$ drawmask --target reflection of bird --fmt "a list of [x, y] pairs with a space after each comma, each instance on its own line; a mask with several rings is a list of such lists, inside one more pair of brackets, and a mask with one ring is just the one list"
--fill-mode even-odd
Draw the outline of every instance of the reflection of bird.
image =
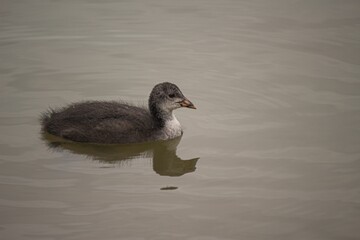
[[106, 143], [104, 144], [117, 143], [133, 143], [157, 140], [165, 140], [175, 138], [182, 135], [182, 130], [180, 124], [173, 113], [173, 110], [182, 107], [186, 107], [195, 109], [195, 106], [185, 97], [177, 86], [167, 82], [155, 85], [149, 97], [149, 109], [142, 108], [119, 102], [92, 101], [75, 103], [63, 108], [55, 110], [50, 110], [41, 116], [42, 131], [74, 141], [79, 142]]
[[68, 141], [46, 133], [42, 134], [43, 139], [51, 149], [59, 151], [67, 150], [68, 151], [75, 154], [79, 154], [101, 162], [112, 163], [120, 163], [124, 161], [130, 161], [136, 158], [153, 158], [153, 169], [157, 174], [165, 176], [179, 176], [195, 171], [198, 158], [195, 158], [187, 160], [183, 160], [176, 155], [176, 150], [181, 138], [181, 137], [166, 141], [161, 141], [149, 143], [135, 144], [107, 145], [89, 144], [79, 143]]

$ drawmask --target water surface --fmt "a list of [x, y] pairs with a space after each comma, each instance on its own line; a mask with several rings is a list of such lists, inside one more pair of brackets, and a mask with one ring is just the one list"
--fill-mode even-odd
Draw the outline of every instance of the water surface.
[[[213, 0], [179, 1], [94, 1], [90, 0], [70, 1], [20, 1], [0, 0], [0, 239], [277, 239], [359, 239], [360, 203], [360, 1], [217, 1]], [[57, 107], [79, 100], [124, 100], [145, 105], [151, 89], [157, 82], [175, 82], [196, 106], [197, 110], [180, 109], [175, 113], [185, 129], [183, 137], [169, 142], [119, 146], [104, 146], [70, 143], [39, 134], [39, 114], [50, 106]]]

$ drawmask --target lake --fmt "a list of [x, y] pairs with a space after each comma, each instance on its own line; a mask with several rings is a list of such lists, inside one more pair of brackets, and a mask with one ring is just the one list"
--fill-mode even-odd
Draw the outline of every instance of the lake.
[[[299, 240], [360, 239], [360, 1], [283, 1], [186, 0], [182, 1], [106, 0], [53, 1], [49, 0], [20, 1], [2, 0], [0, 10], [0, 239], [127, 239], [131, 240], [154, 239], [228, 240], [233, 239]], [[39, 116], [45, 110], [84, 100], [122, 100], [145, 106], [153, 85], [165, 81], [174, 82], [198, 109], [180, 109], [175, 112], [184, 129], [183, 137], [169, 141], [128, 145], [100, 145], [72, 143], [40, 132]]]

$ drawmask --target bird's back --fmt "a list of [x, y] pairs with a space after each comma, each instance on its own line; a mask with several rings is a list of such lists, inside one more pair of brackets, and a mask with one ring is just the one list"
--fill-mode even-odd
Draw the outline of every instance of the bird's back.
[[97, 101], [75, 103], [63, 108], [55, 110], [50, 110], [42, 115], [41, 119], [43, 130], [55, 135], [71, 140], [81, 142], [106, 143], [122, 143], [141, 142], [151, 140], [154, 133], [157, 127], [150, 113], [147, 109], [130, 105], [126, 103], [111, 101], [113, 102]]

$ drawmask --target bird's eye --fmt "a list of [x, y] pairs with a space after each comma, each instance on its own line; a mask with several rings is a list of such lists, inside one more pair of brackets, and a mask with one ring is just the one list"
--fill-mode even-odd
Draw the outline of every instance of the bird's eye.
[[170, 98], [174, 98], [175, 96], [175, 94], [170, 94], [168, 95]]

